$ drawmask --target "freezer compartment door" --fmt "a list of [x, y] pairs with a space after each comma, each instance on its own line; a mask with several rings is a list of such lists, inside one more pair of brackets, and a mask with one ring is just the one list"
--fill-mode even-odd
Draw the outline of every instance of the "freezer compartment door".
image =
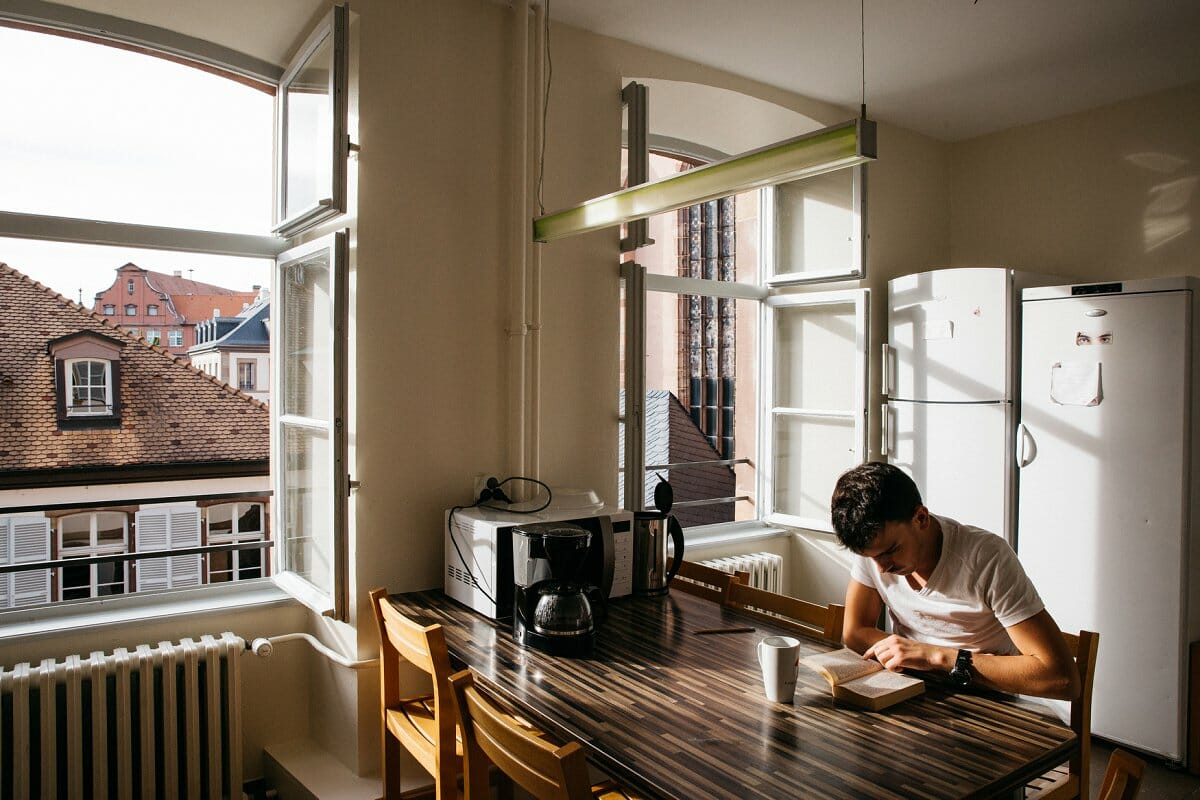
[[885, 446], [889, 461], [909, 473], [916, 482], [929, 511], [1005, 536], [1011, 543], [1012, 502], [1010, 431], [1012, 408], [1008, 403], [969, 404], [935, 404], [892, 401], [886, 407], [885, 433], [889, 440]]
[[1021, 422], [1026, 465], [1019, 472], [1018, 555], [1056, 622], [1065, 630], [1089, 629], [1100, 633], [1092, 715], [1093, 733], [1176, 760], [1183, 758], [1186, 661], [1183, 612], [1186, 581], [1186, 448], [1188, 381], [1188, 299], [1185, 293], [1157, 293], [1055, 299], [1024, 303]]
[[896, 278], [889, 282], [888, 350], [884, 360], [885, 394], [892, 399], [946, 402], [998, 401], [1011, 399], [1012, 323], [1013, 294], [1010, 271], [1001, 267], [941, 270]]

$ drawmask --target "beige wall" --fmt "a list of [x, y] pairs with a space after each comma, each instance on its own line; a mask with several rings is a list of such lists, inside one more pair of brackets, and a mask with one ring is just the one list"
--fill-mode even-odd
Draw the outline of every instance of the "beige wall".
[[1187, 86], [1056, 119], [1024, 126], [951, 146], [951, 258], [954, 265], [997, 264], [1089, 280], [1200, 274], [1200, 82]]

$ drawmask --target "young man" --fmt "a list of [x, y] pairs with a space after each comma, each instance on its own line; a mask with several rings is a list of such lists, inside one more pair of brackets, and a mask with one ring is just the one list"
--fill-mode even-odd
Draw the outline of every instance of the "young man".
[[[929, 513], [913, 480], [894, 465], [868, 462], [844, 473], [837, 482], [831, 504], [833, 525], [841, 543], [855, 553], [846, 598], [844, 633], [846, 645], [892, 670], [911, 669], [949, 673], [950, 680], [961, 685], [973, 683], [1002, 691], [1070, 700], [1079, 694], [1078, 671], [1057, 627], [1009, 545], [1000, 536]], [[876, 626], [886, 604], [894, 633], [890, 635]]]

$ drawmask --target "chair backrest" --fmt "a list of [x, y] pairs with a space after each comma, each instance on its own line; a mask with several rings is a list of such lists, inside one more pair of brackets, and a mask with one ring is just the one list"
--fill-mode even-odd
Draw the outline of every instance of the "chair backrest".
[[841, 644], [843, 635], [844, 606], [835, 604], [824, 606], [785, 595], [769, 592], [734, 581], [729, 585], [726, 604], [740, 609], [745, 613], [762, 618], [767, 621], [793, 628], [807, 635], [816, 635], [831, 643]]
[[1110, 756], [1102, 782], [1097, 800], [1134, 800], [1138, 792], [1146, 762], [1123, 750], [1115, 749]]
[[491, 698], [476, 685], [470, 669], [451, 675], [449, 680], [463, 732], [464, 774], [464, 800], [485, 800], [489, 799], [488, 768], [491, 763], [538, 800], [588, 800], [592, 797], [585, 752], [578, 743], [572, 742], [560, 747], [548, 742], [535, 731], [520, 725]]
[[1077, 634], [1063, 632], [1063, 637], [1076, 663], [1080, 679], [1080, 694], [1071, 704], [1071, 727], [1079, 739], [1080, 749], [1069, 759], [1069, 772], [1078, 781], [1080, 798], [1088, 798], [1091, 743], [1090, 739], [1092, 698], [1099, 634], [1091, 631], [1082, 630]]
[[412, 753], [431, 774], [437, 775], [441, 753], [448, 754], [447, 759], [453, 759], [455, 753], [456, 721], [448, 679], [451, 671], [443, 628], [439, 625], [423, 626], [403, 615], [388, 601], [386, 589], [376, 588], [369, 593], [379, 630], [381, 667], [381, 702], [384, 710], [398, 706], [402, 701], [399, 660], [403, 659], [430, 676], [432, 685], [432, 702], [436, 724], [432, 759], [419, 753]]
[[724, 602], [729, 584], [735, 580], [742, 583], [749, 583], [749, 573], [744, 571], [730, 573], [695, 562], [685, 560], [681, 564], [671, 585], [677, 590], [716, 602]]

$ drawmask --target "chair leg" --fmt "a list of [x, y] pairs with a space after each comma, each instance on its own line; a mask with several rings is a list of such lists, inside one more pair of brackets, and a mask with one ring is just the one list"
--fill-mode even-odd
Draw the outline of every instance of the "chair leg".
[[384, 794], [384, 798], [399, 798], [401, 793], [401, 773], [400, 769], [403, 747], [396, 739], [385, 731], [383, 737], [383, 765], [382, 774]]

